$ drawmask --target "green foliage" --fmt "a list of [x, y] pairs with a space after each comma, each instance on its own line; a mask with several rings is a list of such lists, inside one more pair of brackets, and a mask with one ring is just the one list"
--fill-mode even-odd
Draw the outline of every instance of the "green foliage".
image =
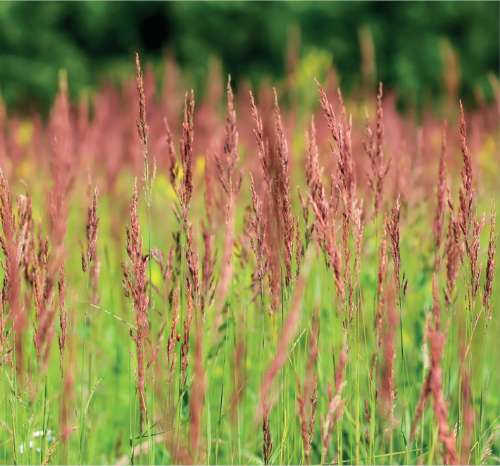
[[445, 38], [457, 53], [460, 61], [460, 94], [470, 98], [478, 87], [486, 96], [491, 95], [487, 74], [499, 72], [499, 4], [482, 2], [453, 3], [447, 2], [366, 3], [362, 2], [315, 3], [303, 2], [276, 3], [214, 2], [163, 3], [149, 2], [109, 2], [27, 3], [7, 2], [0, 5], [0, 91], [8, 104], [28, 109], [34, 106], [48, 107], [56, 90], [57, 73], [60, 68], [67, 69], [74, 95], [96, 84], [122, 63], [129, 63], [131, 54], [138, 48], [157, 63], [168, 49], [196, 82], [203, 82], [210, 56], [220, 56], [225, 69], [237, 80], [244, 77], [257, 81], [265, 77], [280, 78], [285, 72], [285, 61], [291, 31], [300, 30], [300, 51], [303, 56], [311, 49], [322, 50], [340, 73], [342, 88], [351, 89], [361, 83], [359, 33], [363, 27], [372, 35], [375, 47], [376, 79], [383, 80], [387, 87], [396, 87], [406, 102], [414, 104], [441, 94], [443, 90], [442, 77], [444, 69], [441, 44]]

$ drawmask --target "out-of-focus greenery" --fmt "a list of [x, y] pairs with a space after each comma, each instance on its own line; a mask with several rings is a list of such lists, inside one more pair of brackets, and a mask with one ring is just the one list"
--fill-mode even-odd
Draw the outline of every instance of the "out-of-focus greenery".
[[203, 82], [210, 57], [221, 57], [225, 72], [230, 72], [237, 81], [243, 77], [257, 81], [265, 77], [279, 78], [286, 72], [286, 55], [295, 32], [299, 30], [299, 55], [306, 58], [312, 50], [318, 50], [330, 60], [340, 74], [342, 87], [349, 91], [361, 82], [360, 37], [372, 38], [375, 51], [375, 80], [384, 80], [385, 86], [395, 88], [407, 102], [413, 103], [441, 95], [444, 91], [443, 74], [451, 72], [444, 50], [453, 51], [459, 62], [459, 94], [472, 98], [480, 88], [486, 97], [492, 96], [488, 76], [498, 76], [499, 62], [499, 2], [439, 2], [369, 3], [359, 2], [317, 3], [301, 2], [279, 3], [209, 2], [168, 3], [144, 2], [82, 2], [52, 3], [7, 2], [0, 4], [0, 93], [9, 105], [24, 109], [37, 105], [47, 108], [56, 90], [58, 69], [67, 69], [73, 95], [94, 86], [105, 77], [129, 65], [132, 52], [139, 48], [150, 60], [159, 62], [168, 49], [197, 84]]

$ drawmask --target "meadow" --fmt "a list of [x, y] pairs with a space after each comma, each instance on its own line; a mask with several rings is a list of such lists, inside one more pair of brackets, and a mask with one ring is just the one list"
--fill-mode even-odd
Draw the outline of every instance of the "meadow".
[[105, 85], [95, 94], [70, 103], [64, 72], [49, 116], [19, 116], [0, 106], [0, 203], [3, 288], [0, 327], [0, 462], [6, 464], [320, 464], [492, 464], [500, 462], [500, 318], [495, 256], [499, 163], [498, 107], [482, 104], [469, 110], [453, 95], [441, 116], [427, 108], [421, 115], [397, 112], [395, 94], [375, 85], [343, 99], [334, 71], [319, 79], [291, 80], [251, 90], [243, 81], [233, 93], [231, 82], [215, 66], [201, 99], [186, 87], [175, 65], [167, 61], [162, 89], [148, 67], [144, 74], [137, 55], [135, 78], [119, 86]]

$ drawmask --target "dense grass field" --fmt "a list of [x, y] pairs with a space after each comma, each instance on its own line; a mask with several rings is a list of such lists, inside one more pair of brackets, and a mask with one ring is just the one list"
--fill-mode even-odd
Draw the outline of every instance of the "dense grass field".
[[500, 459], [500, 392], [499, 297], [495, 268], [495, 203], [498, 198], [498, 108], [461, 109], [459, 102], [451, 102], [445, 116], [398, 114], [394, 96], [380, 88], [342, 100], [332, 76], [320, 83], [309, 80], [305, 97], [288, 82], [274, 90], [265, 86], [253, 95], [241, 85], [235, 95], [219, 76], [211, 76], [205, 95], [198, 102], [169, 69], [163, 90], [156, 92], [153, 74], [143, 73], [137, 58], [137, 78], [120, 88], [104, 87], [95, 97], [69, 105], [64, 75], [50, 117], [18, 117], [2, 107], [0, 114], [0, 201], [3, 287], [0, 334], [0, 463], [158, 464], [163, 463], [252, 464], [346, 463], [365, 464], [499, 463]]

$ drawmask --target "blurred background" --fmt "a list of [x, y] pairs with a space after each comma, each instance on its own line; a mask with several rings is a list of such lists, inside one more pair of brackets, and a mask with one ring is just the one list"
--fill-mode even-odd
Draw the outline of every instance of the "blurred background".
[[0, 7], [0, 94], [8, 107], [22, 113], [37, 109], [48, 110], [57, 89], [58, 73], [62, 68], [67, 71], [72, 98], [94, 91], [104, 81], [121, 82], [133, 73], [133, 52], [139, 50], [153, 69], [160, 87], [166, 57], [179, 66], [184, 83], [203, 93], [210, 68], [216, 64], [223, 73], [231, 73], [236, 86], [246, 79], [254, 86], [264, 82], [281, 82], [292, 73], [307, 86], [314, 75], [321, 77], [327, 69], [334, 69], [339, 83], [346, 93], [383, 81], [386, 88], [395, 90], [401, 107], [417, 107], [429, 104], [437, 105], [451, 95], [461, 96], [472, 106], [492, 101], [499, 75], [499, 24], [500, 4], [496, 2], [348, 2], [326, 3], [293, 2], [287, 3], [202, 2], [174, 3], [146, 2], [49, 2], [1, 2]]

